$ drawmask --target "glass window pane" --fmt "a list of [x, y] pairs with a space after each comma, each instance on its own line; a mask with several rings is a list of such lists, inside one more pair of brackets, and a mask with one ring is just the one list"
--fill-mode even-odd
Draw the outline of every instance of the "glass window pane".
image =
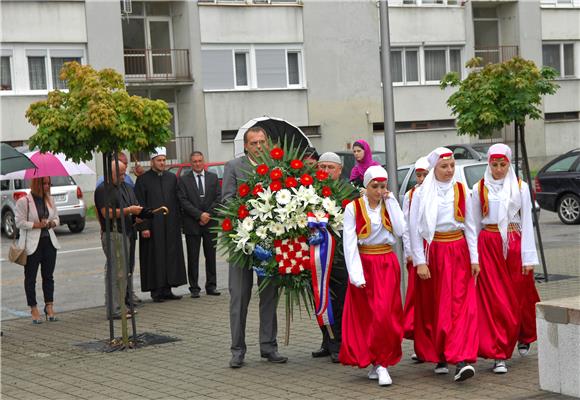
[[51, 68], [53, 85], [53, 89], [67, 89], [67, 82], [60, 79], [59, 75], [62, 68], [65, 62], [70, 62], [75, 61], [80, 64], [82, 59], [75, 57], [51, 57]]
[[562, 159], [556, 162], [549, 167], [547, 168], [546, 172], [565, 172], [569, 171], [571, 167], [574, 163], [576, 161], [577, 157], [578, 156], [574, 155]]
[[461, 51], [457, 49], [450, 49], [450, 72], [458, 72], [461, 77], [462, 66], [461, 65]]
[[259, 88], [285, 88], [287, 84], [286, 57], [285, 50], [281, 49], [263, 49], [259, 50], [256, 50], [256, 63], [257, 83]]
[[0, 76], [1, 74], [0, 83], [0, 90], [12, 90], [11, 78], [11, 74], [10, 57], [6, 56], [2, 56], [0, 59]]
[[475, 20], [474, 23], [474, 35], [475, 47], [479, 49], [493, 48], [498, 47], [499, 43], [499, 34], [498, 21]]
[[438, 81], [442, 79], [446, 72], [445, 50], [425, 50], [425, 72], [427, 81]]
[[402, 184], [409, 171], [409, 168], [405, 168], [401, 169], [398, 169], [397, 172], [398, 189], [400, 190]]
[[146, 14], [149, 16], [170, 16], [170, 12], [169, 3], [163, 2], [147, 2], [146, 4], [145, 2], [146, 8]]
[[234, 73], [232, 61], [232, 50], [202, 50], [202, 59], [203, 85], [204, 89], [234, 89]]
[[145, 49], [145, 38], [144, 19], [122, 19], [122, 23], [123, 43], [124, 49]]
[[574, 66], [574, 45], [572, 44], [564, 44], [563, 47], [564, 47], [563, 52], [564, 50], [564, 76], [573, 76], [575, 75]]
[[243, 52], [235, 53], [235, 61], [236, 83], [237, 86], [248, 86], [247, 69], [247, 53]]
[[467, 185], [470, 189], [476, 183], [483, 178], [487, 165], [485, 164], [480, 164], [472, 166], [466, 166], [464, 169], [464, 173]]
[[288, 56], [288, 81], [290, 85], [296, 85], [300, 84], [299, 67], [299, 54], [296, 52], [289, 52], [287, 56]]
[[419, 82], [418, 65], [418, 52], [415, 50], [405, 50], [406, 74], [406, 82]]
[[390, 60], [391, 68], [392, 82], [403, 82], [402, 63], [402, 51], [398, 50], [396, 51], [391, 51], [391, 56]]
[[31, 90], [43, 90], [47, 89], [47, 87], [45, 57], [28, 57], [29, 81]]
[[545, 44], [542, 46], [543, 56], [543, 65], [551, 67], [555, 69], [561, 75], [560, 58], [560, 44]]

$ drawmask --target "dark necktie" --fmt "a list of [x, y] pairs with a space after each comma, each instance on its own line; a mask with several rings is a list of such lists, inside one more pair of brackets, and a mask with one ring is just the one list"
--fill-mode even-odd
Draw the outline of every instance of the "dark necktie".
[[204, 197], [204, 190], [202, 182], [202, 176], [201, 174], [197, 174], [197, 180], [198, 192], [200, 196], [200, 197]]

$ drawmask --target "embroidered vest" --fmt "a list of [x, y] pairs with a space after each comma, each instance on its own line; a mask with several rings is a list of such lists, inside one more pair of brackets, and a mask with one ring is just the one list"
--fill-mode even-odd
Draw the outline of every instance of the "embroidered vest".
[[411, 208], [411, 206], [414, 193], [417, 188], [417, 186], [414, 186], [413, 188], [408, 191], [409, 197], [409, 211]]
[[465, 189], [463, 184], [457, 181], [454, 185], [454, 213], [456, 221], [461, 222], [465, 222], [466, 202], [466, 194]]
[[[357, 238], [361, 239], [365, 239], [370, 235], [371, 231], [371, 225], [370, 220], [362, 197], [355, 200], [353, 200], [355, 216]], [[381, 203], [381, 217], [383, 226], [390, 232], [392, 232], [392, 226], [391, 222], [390, 217], [386, 208], [384, 200]]]
[[[489, 191], [487, 187], [485, 185], [484, 178], [482, 178], [478, 183], [478, 188], [481, 207], [481, 212], [483, 217], [486, 217], [489, 213], [489, 202], [488, 195]], [[522, 183], [522, 180], [518, 177], [518, 185], [521, 190]]]

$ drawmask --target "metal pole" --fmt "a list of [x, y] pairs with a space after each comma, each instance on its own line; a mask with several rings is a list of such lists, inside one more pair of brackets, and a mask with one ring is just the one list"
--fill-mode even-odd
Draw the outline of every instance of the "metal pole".
[[532, 212], [533, 220], [535, 227], [542, 264], [544, 275], [545, 282], [548, 282], [549, 278], [548, 275], [547, 268], [543, 246], [540, 227], [536, 209], [534, 197], [532, 189], [532, 183], [528, 160], [526, 144], [525, 143], [525, 129], [523, 125], [519, 126], [522, 150], [523, 168], [528, 185], [531, 200], [532, 204]]
[[[394, 101], [391, 71], [390, 38], [389, 25], [388, 4], [387, 0], [379, 0], [379, 15], [381, 51], [381, 73], [383, 93], [384, 129], [385, 149], [387, 166], [387, 170], [389, 178], [388, 183], [389, 189], [398, 201], [399, 197], [398, 191], [396, 146], [394, 108]], [[394, 248], [401, 266], [402, 280], [402, 292], [404, 295], [406, 290], [405, 267], [406, 263], [402, 256], [402, 249], [399, 241]]]
[[103, 153], [103, 162], [104, 180], [103, 185], [105, 185], [104, 189], [104, 202], [105, 214], [104, 218], [105, 222], [105, 231], [101, 233], [105, 235], [105, 246], [107, 269], [107, 283], [106, 281], [107, 298], [108, 306], [107, 304], [109, 322], [110, 342], [112, 342], [115, 338], [114, 332], [113, 309], [112, 278], [113, 280], [112, 265], [111, 230], [110, 208], [108, 202], [107, 189], [106, 191], [107, 185], [111, 184], [111, 158], [109, 153]]
[[519, 176], [519, 124], [518, 124], [514, 122], [514, 138], [515, 142], [514, 146], [515, 156], [515, 173], [518, 178]]

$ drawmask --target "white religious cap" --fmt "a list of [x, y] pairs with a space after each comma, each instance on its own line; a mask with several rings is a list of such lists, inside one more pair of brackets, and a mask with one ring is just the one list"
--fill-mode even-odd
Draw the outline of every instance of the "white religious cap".
[[342, 165], [342, 163], [341, 159], [336, 153], [332, 152], [324, 152], [319, 158], [318, 162], [332, 162], [337, 164]]
[[157, 147], [153, 152], [150, 157], [152, 159], [153, 159], [158, 156], [166, 156], [167, 154], [167, 152], [165, 147]]
[[415, 171], [422, 171], [420, 170], [428, 171], [430, 168], [429, 162], [427, 158], [428, 157], [422, 157], [418, 159], [415, 164]]
[[365, 173], [363, 182], [365, 189], [369, 183], [373, 180], [379, 181], [379, 182], [388, 180], [388, 174], [386, 170], [381, 166], [376, 165], [368, 168]]
[[512, 157], [512, 153], [510, 147], [502, 143], [498, 143], [493, 145], [488, 149], [487, 155], [488, 159], [488, 162], [492, 160], [492, 159], [496, 159], [507, 158], [509, 162]]
[[430, 169], [434, 168], [441, 159], [452, 159], [453, 157], [453, 153], [450, 149], [443, 147], [439, 147], [432, 151], [427, 157]]

